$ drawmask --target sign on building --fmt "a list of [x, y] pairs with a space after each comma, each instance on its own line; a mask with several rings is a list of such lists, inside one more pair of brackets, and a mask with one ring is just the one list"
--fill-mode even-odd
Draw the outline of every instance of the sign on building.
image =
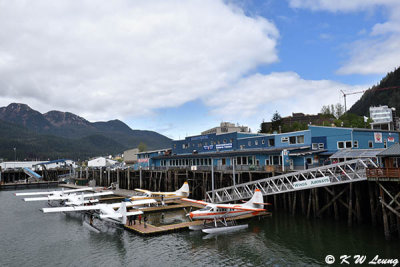
[[382, 133], [378, 132], [377, 132], [375, 133], [374, 134], [374, 139], [375, 143], [381, 143], [383, 142], [382, 137]]

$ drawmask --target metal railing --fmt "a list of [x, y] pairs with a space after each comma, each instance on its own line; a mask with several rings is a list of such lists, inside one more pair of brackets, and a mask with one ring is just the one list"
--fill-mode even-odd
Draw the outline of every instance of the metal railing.
[[217, 203], [231, 202], [251, 198], [256, 188], [260, 189], [263, 195], [270, 195], [319, 187], [352, 182], [366, 180], [366, 170], [369, 166], [377, 168], [376, 164], [371, 159], [368, 158], [364, 159], [358, 159], [309, 169], [305, 170], [262, 179], [236, 185], [215, 190], [206, 192], [208, 200]]

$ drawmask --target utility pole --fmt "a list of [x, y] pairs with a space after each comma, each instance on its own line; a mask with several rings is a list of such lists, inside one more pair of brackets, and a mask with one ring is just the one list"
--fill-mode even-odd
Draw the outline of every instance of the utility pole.
[[235, 175], [235, 158], [232, 158], [233, 173], [233, 186], [236, 186]]
[[344, 98], [344, 102], [345, 112], [347, 111], [346, 98], [346, 94], [343, 90], [339, 90], [342, 92]]
[[214, 203], [215, 196], [214, 183], [214, 169], [213, 158], [211, 158], [211, 173], [212, 183], [211, 181], [212, 185], [212, 203]]

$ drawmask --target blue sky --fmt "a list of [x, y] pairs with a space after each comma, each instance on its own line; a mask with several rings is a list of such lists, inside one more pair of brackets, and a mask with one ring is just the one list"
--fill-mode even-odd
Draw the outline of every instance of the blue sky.
[[[400, 0], [338, 0], [334, 1], [312, 0], [227, 1], [217, 0], [172, 0], [128, 1], [85, 0], [80, 3], [66, 0], [59, 0], [56, 5], [52, 0], [24, 1], [0, 1], [0, 85], [0, 105], [5, 106], [12, 102], [23, 102], [42, 112], [53, 110], [69, 111], [93, 121], [121, 119], [134, 129], [154, 130], [175, 139], [197, 134], [224, 121], [247, 125], [256, 132], [262, 120], [268, 121], [276, 110], [285, 117], [293, 112], [317, 113], [323, 105], [343, 103], [340, 90], [351, 92], [364, 90], [377, 83], [387, 73], [400, 64]], [[360, 95], [348, 96], [348, 104], [354, 103]]]

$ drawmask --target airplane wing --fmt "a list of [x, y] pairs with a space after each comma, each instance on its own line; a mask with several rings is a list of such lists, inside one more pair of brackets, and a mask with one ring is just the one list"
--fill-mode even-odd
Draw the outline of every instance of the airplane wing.
[[52, 196], [42, 197], [26, 198], [22, 199], [27, 202], [36, 201], [40, 201], [57, 200], [67, 200], [68, 198], [67, 194], [66, 196]]
[[[144, 199], [142, 200], [138, 200], [134, 201], [126, 202], [126, 207], [140, 206], [143, 205], [150, 204], [154, 204], [158, 202], [154, 199]], [[114, 209], [119, 208], [121, 205], [121, 203], [115, 203], [107, 205], [111, 207]]]
[[241, 205], [233, 204], [217, 204], [216, 206], [217, 208], [230, 209], [240, 210], [247, 211], [265, 211], [265, 209], [253, 208]]
[[[100, 218], [119, 218], [123, 216], [122, 214], [118, 213], [113, 213], [111, 214], [100, 214]], [[135, 211], [131, 212], [127, 212], [125, 215], [125, 216], [129, 216], [143, 214], [143, 212], [141, 211]]]
[[[70, 199], [71, 195], [65, 194], [67, 195], [58, 195], [52, 196], [52, 195], [44, 197], [28, 198], [24, 198], [23, 200], [27, 202], [34, 201], [39, 201], [58, 200], [65, 200]], [[86, 198], [100, 196], [108, 195], [112, 195], [114, 193], [111, 191], [105, 191], [107, 192], [91, 193], [87, 194], [83, 194], [83, 197]], [[79, 195], [74, 195], [77, 196]]]
[[75, 192], [88, 191], [93, 190], [93, 188], [91, 187], [86, 187], [84, 188], [77, 189], [65, 190], [49, 191], [37, 192], [19, 193], [15, 193], [15, 196], [23, 196], [40, 195], [48, 195], [59, 194], [63, 193], [66, 194]]
[[190, 199], [186, 198], [182, 198], [181, 200], [188, 202], [196, 203], [199, 204], [207, 206], [208, 205], [213, 203], [204, 202], [204, 201]]
[[46, 208], [42, 208], [43, 213], [63, 212], [65, 212], [81, 211], [94, 210], [101, 210], [99, 209], [103, 208], [104, 204], [97, 204], [99, 205], [87, 206], [80, 206], [62, 207]]

